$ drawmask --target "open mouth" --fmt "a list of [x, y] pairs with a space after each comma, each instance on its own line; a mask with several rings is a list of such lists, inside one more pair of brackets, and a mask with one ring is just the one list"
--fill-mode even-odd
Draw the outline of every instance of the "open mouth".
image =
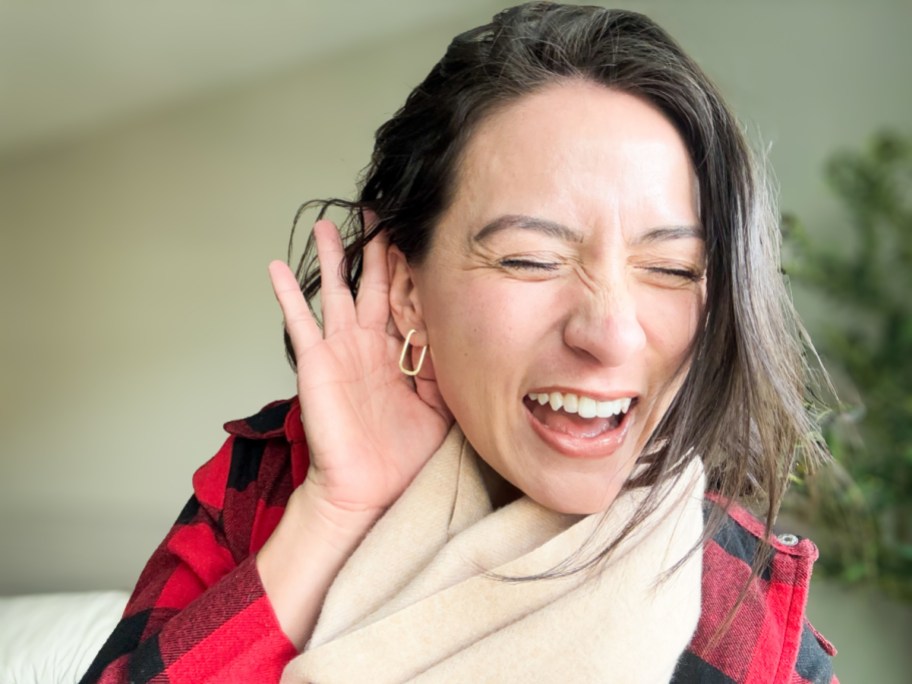
[[[605, 401], [583, 395], [557, 391], [541, 393], [532, 392], [526, 395], [523, 401], [533, 419], [533, 425], [538, 433], [562, 451], [578, 451], [574, 446], [595, 442], [605, 448], [617, 448], [625, 435], [629, 416], [638, 403], [638, 398], [630, 396]], [[587, 455], [580, 452], [571, 455]]]

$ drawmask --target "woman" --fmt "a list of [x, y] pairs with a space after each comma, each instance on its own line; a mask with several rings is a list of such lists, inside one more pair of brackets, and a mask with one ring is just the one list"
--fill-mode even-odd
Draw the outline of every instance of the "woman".
[[[814, 549], [810, 542], [768, 536], [794, 455], [819, 456], [805, 408], [800, 330], [778, 274], [776, 221], [736, 123], [709, 80], [666, 34], [640, 14], [533, 2], [502, 12], [490, 24], [460, 35], [399, 112], [380, 129], [358, 201], [323, 203], [349, 209], [347, 245], [331, 222], [319, 219], [313, 232], [319, 268], [301, 267], [301, 283], [283, 263], [269, 266], [298, 376], [298, 398], [273, 404], [252, 418], [227, 424], [227, 444], [194, 476], [194, 496], [146, 567], [120, 624], [83, 681], [630, 681], [832, 681], [831, 649], [802, 616]], [[320, 291], [324, 321], [321, 330], [305, 301]], [[753, 518], [738, 502], [763, 504], [765, 523]]]

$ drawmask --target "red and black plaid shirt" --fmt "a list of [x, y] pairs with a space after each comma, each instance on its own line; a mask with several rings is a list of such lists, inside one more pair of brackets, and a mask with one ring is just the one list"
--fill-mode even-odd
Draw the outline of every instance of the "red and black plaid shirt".
[[[169, 533], [147, 563], [120, 621], [81, 682], [156, 682], [229, 683], [276, 682], [296, 649], [282, 632], [256, 570], [254, 558], [280, 520], [291, 492], [306, 478], [308, 456], [297, 400], [272, 403], [255, 416], [225, 425], [230, 436], [216, 455], [193, 475], [194, 493]], [[726, 633], [713, 641], [714, 634], [746, 583], [764, 526], [743, 508], [732, 506], [726, 524], [704, 546], [701, 620], [686, 652], [680, 657], [674, 683], [835, 683], [831, 662], [833, 647], [814, 630], [804, 616], [811, 568], [818, 552], [809, 539], [788, 545], [772, 539], [776, 552], [753, 583]]]

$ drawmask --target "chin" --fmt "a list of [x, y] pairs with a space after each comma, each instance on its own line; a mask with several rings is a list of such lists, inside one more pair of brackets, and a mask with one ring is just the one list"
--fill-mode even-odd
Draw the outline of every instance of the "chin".
[[560, 505], [550, 505], [546, 507], [560, 514], [587, 516], [593, 514], [604, 512], [610, 504], [604, 504], [597, 506], [581, 506], [575, 502], [573, 503], [568, 503], [564, 506]]
[[583, 493], [577, 492], [570, 494], [555, 495], [554, 493], [549, 493], [542, 496], [528, 495], [538, 504], [558, 513], [573, 515], [589, 515], [606, 511], [619, 493], [615, 490], [609, 493], [601, 492]]

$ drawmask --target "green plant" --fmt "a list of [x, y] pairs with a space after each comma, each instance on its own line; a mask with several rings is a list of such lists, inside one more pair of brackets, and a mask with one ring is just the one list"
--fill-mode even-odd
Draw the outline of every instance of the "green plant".
[[800, 470], [784, 509], [791, 517], [801, 517], [812, 526], [821, 550], [821, 570], [849, 582], [874, 582], [893, 595], [912, 600], [912, 137], [885, 131], [873, 137], [866, 150], [836, 154], [826, 165], [826, 178], [848, 211], [850, 233], [822, 245], [823, 231], [809, 231], [794, 217], [785, 217], [785, 245], [791, 256], [787, 272], [793, 284], [806, 288], [827, 311], [826, 321], [815, 332], [816, 344], [845, 404], [821, 418], [821, 431], [836, 461], [812, 475]]

